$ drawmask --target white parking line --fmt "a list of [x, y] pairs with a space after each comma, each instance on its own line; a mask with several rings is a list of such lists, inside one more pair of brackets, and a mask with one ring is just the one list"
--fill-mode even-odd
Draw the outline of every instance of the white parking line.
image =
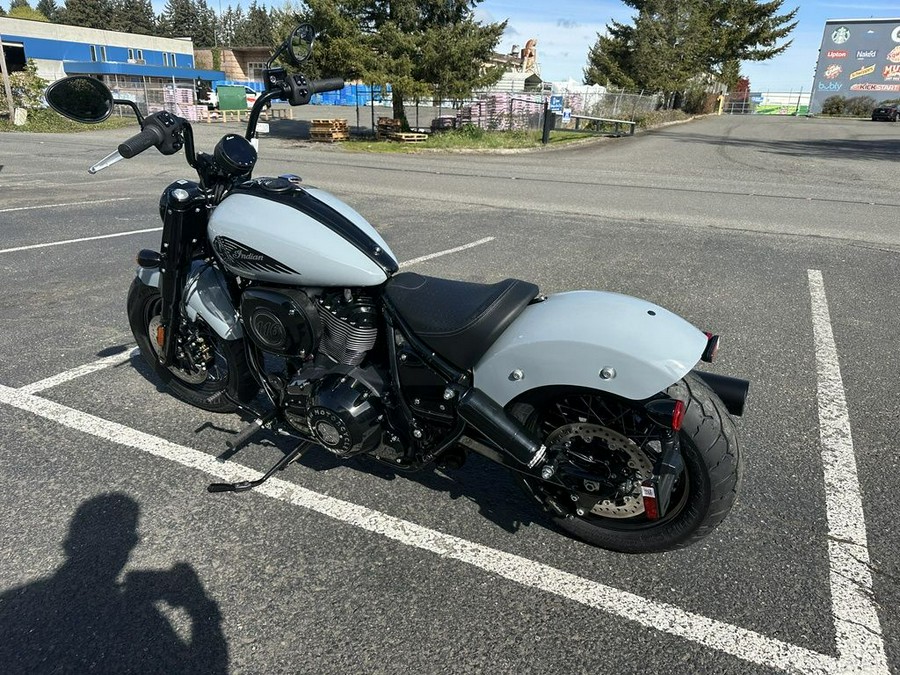
[[465, 250], [493, 241], [495, 237], [487, 237], [464, 245], [438, 252], [418, 257], [401, 263], [399, 264], [407, 266], [427, 261], [435, 258]]
[[98, 360], [66, 371], [45, 379], [23, 386], [18, 390], [24, 393], [33, 394], [54, 387], [82, 376], [124, 363], [130, 360], [132, 356], [136, 356], [141, 352], [136, 348], [102, 358]]
[[62, 207], [88, 205], [123, 201], [135, 199], [133, 197], [123, 197], [119, 198], [113, 198], [97, 200], [91, 200], [75, 202], [37, 205], [23, 207], [19, 207], [0, 209], [0, 213], [14, 212]]
[[161, 231], [162, 227], [145, 229], [95, 236], [45, 243], [29, 245], [4, 249], [0, 249], [0, 254], [28, 250], [64, 245], [74, 243], [127, 236], [144, 233]]
[[866, 528], [847, 405], [821, 270], [808, 270], [817, 365], [818, 405], [829, 539], [830, 583], [839, 657], [843, 672], [888, 672], [882, 632], [873, 596]]
[[[729, 624], [691, 613], [669, 604], [661, 603], [556, 569], [541, 563], [453, 536], [368, 508], [315, 492], [278, 478], [273, 478], [254, 490], [273, 498], [314, 511], [355, 527], [379, 534], [395, 541], [473, 566], [520, 584], [565, 598], [644, 626], [683, 638], [757, 664], [800, 673], [834, 672], [837, 662], [834, 658]], [[202, 472], [217, 479], [229, 482], [258, 479], [261, 473], [230, 461], [221, 461], [208, 454], [42, 398], [0, 385], [0, 401], [83, 433], [144, 452]]]

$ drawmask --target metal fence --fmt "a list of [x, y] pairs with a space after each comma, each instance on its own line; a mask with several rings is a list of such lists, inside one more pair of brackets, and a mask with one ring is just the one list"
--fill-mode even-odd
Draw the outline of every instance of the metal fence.
[[[112, 91], [114, 97], [135, 102], [142, 113], [146, 115], [165, 110], [191, 121], [197, 121], [205, 107], [196, 104], [196, 94], [192, 81], [165, 80], [161, 78], [143, 78], [143, 82], [136, 78], [129, 78], [118, 76], [107, 76], [106, 83]], [[120, 109], [116, 112], [120, 115], [130, 115], [127, 111]]]

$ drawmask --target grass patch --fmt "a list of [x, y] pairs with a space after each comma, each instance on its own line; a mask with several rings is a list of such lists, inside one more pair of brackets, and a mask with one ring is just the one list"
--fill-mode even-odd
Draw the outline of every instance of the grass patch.
[[50, 109], [40, 109], [36, 110], [29, 110], [26, 125], [16, 126], [7, 118], [0, 118], [0, 132], [66, 133], [133, 126], [137, 126], [137, 120], [132, 116], [113, 116], [103, 123], [97, 124], [84, 124], [69, 120]]
[[[354, 139], [343, 143], [342, 147], [348, 150], [362, 152], [407, 153], [414, 152], [424, 149], [449, 150], [494, 150], [535, 148], [541, 146], [541, 131], [491, 131], [472, 126], [466, 126], [461, 129], [430, 134], [426, 142], [410, 143], [387, 141], [360, 140]], [[549, 144], [559, 144], [579, 140], [586, 135], [556, 131], [552, 131]]]
[[652, 128], [666, 123], [688, 119], [691, 116], [681, 110], [659, 110], [651, 112], [639, 113], [634, 117], [638, 128], [645, 129]]

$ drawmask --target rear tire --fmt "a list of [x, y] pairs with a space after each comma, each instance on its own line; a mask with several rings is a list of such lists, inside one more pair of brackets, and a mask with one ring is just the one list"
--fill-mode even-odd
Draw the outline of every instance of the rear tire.
[[[645, 517], [639, 495], [623, 500], [624, 506], [617, 512], [615, 505], [604, 507], [612, 517], [597, 514], [598, 507], [584, 516], [565, 517], [548, 508], [558, 526], [581, 540], [606, 549], [630, 553], [658, 552], [686, 547], [709, 534], [727, 515], [735, 502], [740, 486], [743, 468], [734, 424], [724, 405], [706, 384], [696, 376], [690, 374], [667, 390], [669, 396], [683, 400], [686, 406], [679, 440], [684, 467], [672, 495], [669, 512], [656, 522]], [[635, 434], [633, 421], [639, 419], [640, 406], [605, 393], [580, 390], [554, 394], [552, 398], [511, 405], [510, 413], [545, 440], [562, 423], [592, 423], [591, 428], [609, 430], [611, 438], [624, 437], [635, 441], [633, 453], [640, 447], [651, 464], [654, 458], [646, 451], [647, 437]], [[570, 494], [560, 495], [561, 489], [549, 489], [548, 484], [538, 478], [519, 476], [519, 482], [526, 491], [546, 507], [550, 497], [559, 503]], [[566, 405], [560, 407], [559, 402], [585, 398], [596, 403], [587, 406], [586, 414], [568, 413], [571, 419], [565, 419]], [[636, 465], [646, 468], [647, 463], [637, 458]]]
[[237, 411], [238, 407], [233, 400], [245, 403], [252, 401], [258, 391], [258, 386], [247, 364], [243, 340], [224, 340], [198, 318], [197, 325], [197, 334], [208, 349], [208, 357], [203, 360], [204, 369], [179, 367], [167, 367], [161, 364], [157, 357], [159, 350], [152, 335], [158, 322], [162, 302], [159, 290], [135, 279], [129, 291], [127, 303], [129, 322], [135, 339], [145, 360], [169, 391], [178, 398], [196, 407], [213, 412], [228, 413]]

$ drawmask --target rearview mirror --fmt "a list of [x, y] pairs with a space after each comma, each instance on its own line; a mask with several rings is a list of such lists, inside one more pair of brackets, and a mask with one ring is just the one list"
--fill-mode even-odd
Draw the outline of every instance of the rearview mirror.
[[98, 123], [108, 119], [113, 109], [113, 96], [109, 89], [99, 80], [85, 76], [70, 76], [57, 81], [50, 85], [45, 92], [46, 99], [51, 108], [62, 115], [72, 120], [84, 123]]
[[316, 32], [312, 25], [305, 23], [299, 25], [291, 34], [288, 41], [288, 47], [291, 58], [296, 62], [296, 66], [308, 59], [311, 53], [316, 36]]

